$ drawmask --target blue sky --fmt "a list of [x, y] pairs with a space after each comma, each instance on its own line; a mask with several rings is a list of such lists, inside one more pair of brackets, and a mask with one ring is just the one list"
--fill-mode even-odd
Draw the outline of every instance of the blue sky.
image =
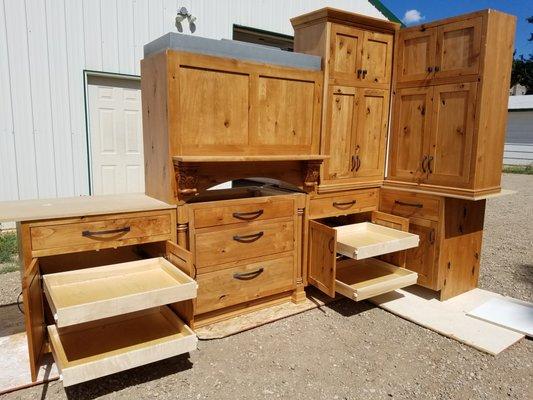
[[413, 20], [422, 18], [419, 22], [414, 24], [422, 23], [453, 16], [478, 10], [490, 8], [512, 14], [517, 17], [517, 29], [515, 41], [515, 46], [517, 50], [517, 55], [522, 54], [527, 55], [533, 53], [533, 42], [528, 42], [528, 38], [533, 30], [533, 25], [526, 22], [525, 18], [533, 15], [533, 1], [529, 0], [427, 0], [382, 0], [382, 3], [388, 8], [400, 19], [404, 19], [406, 11], [411, 10], [415, 10], [419, 13], [412, 12], [407, 15]]

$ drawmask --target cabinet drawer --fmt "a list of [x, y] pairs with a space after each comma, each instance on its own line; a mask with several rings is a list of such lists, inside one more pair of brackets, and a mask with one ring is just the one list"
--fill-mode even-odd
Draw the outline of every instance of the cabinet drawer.
[[44, 291], [58, 327], [63, 327], [141, 310], [194, 298], [196, 297], [197, 284], [194, 280], [164, 258], [159, 258], [148, 259], [65, 272], [43, 275], [43, 281]]
[[343, 295], [356, 301], [363, 300], [417, 283], [417, 273], [395, 266], [374, 258], [357, 261], [353, 260], [345, 260], [338, 263], [335, 284], [335, 291]]
[[316, 197], [310, 200], [310, 209], [309, 214], [310, 218], [321, 218], [347, 214], [376, 210], [378, 205], [378, 189], [370, 189], [345, 194], [333, 195], [328, 195]]
[[416, 217], [434, 220], [438, 220], [439, 216], [440, 200], [436, 198], [423, 195], [416, 193], [410, 193], [382, 190], [380, 196], [380, 211], [396, 215], [407, 217]]
[[260, 221], [242, 224], [236, 226], [212, 229], [196, 234], [195, 239], [196, 266], [199, 268], [258, 257], [270, 254], [276, 254], [294, 249], [294, 228], [292, 220], [272, 220], [270, 221]]
[[168, 307], [164, 306], [136, 313], [67, 328], [59, 329], [54, 325], [48, 326], [48, 330], [52, 352], [56, 363], [62, 377], [64, 386], [69, 386], [164, 359], [195, 350], [197, 346], [197, 338], [194, 332], [175, 315]]
[[294, 260], [292, 255], [288, 255], [281, 258], [273, 258], [246, 263], [230, 268], [198, 275], [197, 280], [199, 287], [196, 309], [198, 314], [218, 309], [270, 295], [294, 289], [295, 285], [294, 278]]
[[170, 213], [153, 213], [136, 216], [132, 215], [101, 218], [91, 218], [65, 223], [36, 225], [30, 228], [32, 251], [34, 257], [56, 254], [116, 247], [127, 245], [167, 240], [172, 238], [172, 219]]
[[286, 199], [264, 198], [250, 202], [243, 202], [221, 206], [214, 206], [211, 204], [207, 207], [198, 208], [193, 211], [194, 215], [194, 224], [195, 228], [199, 228], [224, 225], [252, 221], [257, 221], [285, 217], [289, 217], [294, 214], [294, 201], [290, 199]]

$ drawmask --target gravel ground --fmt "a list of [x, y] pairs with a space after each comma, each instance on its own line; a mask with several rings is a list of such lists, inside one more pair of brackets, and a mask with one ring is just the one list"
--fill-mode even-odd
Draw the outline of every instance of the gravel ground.
[[[504, 399], [527, 399], [533, 397], [533, 341], [523, 340], [497, 356], [490, 356], [401, 319], [369, 304], [341, 300], [321, 309], [317, 309], [221, 340], [201, 341], [196, 352], [65, 389], [57, 381], [5, 395], [5, 399], [93, 399], [97, 398], [122, 399], [163, 398], [198, 399], [259, 399], [268, 398], [319, 399]], [[480, 286], [486, 289], [531, 301], [533, 293], [532, 230], [530, 226], [532, 213], [533, 176], [504, 175], [504, 187], [521, 191], [516, 195], [490, 200], [488, 204]]]

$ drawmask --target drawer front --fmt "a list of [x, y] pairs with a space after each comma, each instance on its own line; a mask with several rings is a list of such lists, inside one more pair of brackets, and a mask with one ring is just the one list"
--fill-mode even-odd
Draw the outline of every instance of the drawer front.
[[199, 286], [195, 313], [199, 314], [263, 297], [290, 290], [295, 288], [294, 275], [294, 261], [292, 256], [286, 256], [282, 258], [254, 262], [236, 267], [198, 275], [196, 279]]
[[209, 232], [197, 233], [195, 239], [196, 267], [199, 268], [258, 257], [270, 254], [275, 254], [292, 250], [294, 246], [294, 231], [293, 220], [289, 221], [264, 221], [242, 224], [236, 227], [210, 230]]
[[310, 200], [310, 218], [321, 218], [354, 213], [377, 210], [378, 202], [378, 189], [370, 189], [345, 194], [321, 196]]
[[423, 195], [416, 193], [406, 193], [384, 190], [382, 190], [380, 196], [380, 211], [405, 217], [416, 217], [434, 220], [438, 220], [440, 201], [436, 198]]
[[285, 217], [289, 217], [294, 214], [294, 201], [290, 199], [276, 199], [266, 198], [256, 202], [246, 202], [222, 206], [214, 206], [198, 208], [194, 210], [194, 227], [199, 228], [238, 223], [250, 221], [257, 221]]
[[62, 224], [35, 226], [30, 228], [31, 239], [33, 256], [39, 256], [77, 251], [94, 250], [115, 247], [132, 244], [143, 243], [171, 239], [171, 232], [172, 226], [170, 213], [145, 215], [137, 217], [133, 216], [96, 220], [86, 220]]

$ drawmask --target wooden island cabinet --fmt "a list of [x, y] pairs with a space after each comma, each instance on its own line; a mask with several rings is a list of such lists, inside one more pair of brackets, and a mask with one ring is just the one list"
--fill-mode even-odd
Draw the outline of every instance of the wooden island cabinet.
[[[329, 296], [343, 295], [357, 302], [417, 283], [438, 293], [442, 301], [477, 287], [486, 198], [499, 193], [515, 18], [492, 9], [400, 30], [400, 24], [328, 8], [291, 19], [295, 32], [295, 53], [233, 41], [222, 41], [170, 33], [146, 45], [141, 67], [146, 195], [99, 196], [41, 201], [0, 203], [0, 221], [18, 221], [24, 309], [31, 373], [34, 381], [44, 354], [51, 351], [67, 386], [194, 350], [198, 341], [194, 329], [279, 303], [306, 301], [305, 288], [311, 284]], [[214, 186], [233, 180], [230, 190]]]

